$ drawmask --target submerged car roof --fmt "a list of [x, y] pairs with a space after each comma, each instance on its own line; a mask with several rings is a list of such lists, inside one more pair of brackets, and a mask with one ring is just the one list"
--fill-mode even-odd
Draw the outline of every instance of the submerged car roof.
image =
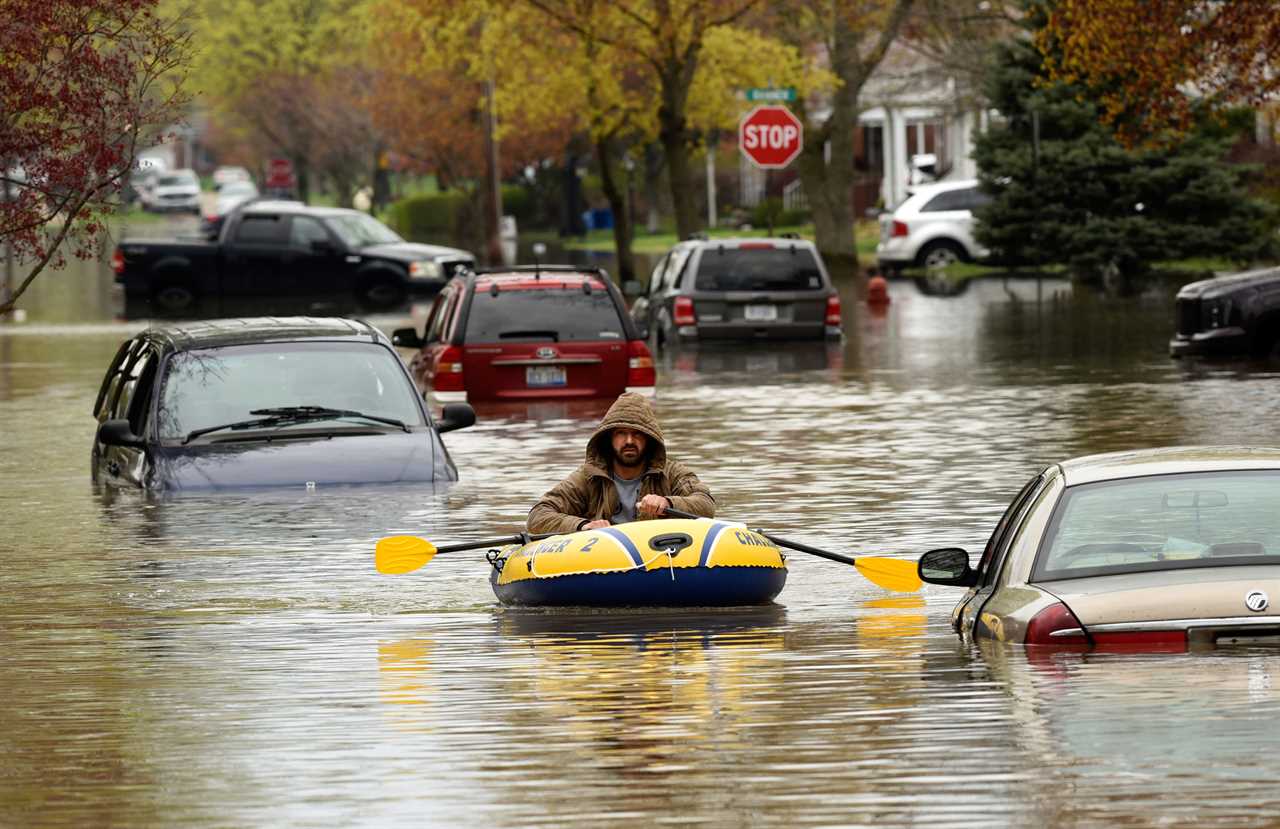
[[724, 248], [771, 249], [806, 248], [815, 248], [813, 241], [796, 237], [783, 236], [773, 237], [744, 236], [742, 237], [719, 237], [703, 239], [702, 238], [685, 240], [682, 244], [693, 247], [700, 247], [704, 249]]
[[193, 321], [155, 327], [145, 332], [150, 339], [174, 351], [247, 344], [314, 339], [332, 340], [337, 339], [374, 342], [384, 342], [386, 337], [377, 328], [362, 320], [339, 318], [289, 317], [256, 317]]
[[1136, 450], [1084, 456], [1059, 463], [1066, 486], [1105, 481], [1159, 475], [1201, 472], [1280, 469], [1280, 449], [1275, 448], [1236, 446], [1189, 446]]
[[500, 290], [528, 290], [546, 288], [580, 287], [585, 284], [601, 289], [605, 288], [607, 277], [598, 272], [589, 271], [542, 270], [540, 271], [516, 271], [488, 272], [482, 271], [476, 274], [474, 283], [476, 291], [485, 291], [496, 287]]

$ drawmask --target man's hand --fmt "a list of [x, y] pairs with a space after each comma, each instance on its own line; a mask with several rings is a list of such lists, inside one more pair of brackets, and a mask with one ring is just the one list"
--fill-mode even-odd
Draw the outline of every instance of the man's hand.
[[598, 519], [587, 523], [582, 526], [582, 531], [611, 526], [611, 522], [606, 519]]
[[637, 502], [636, 507], [637, 517], [644, 518], [654, 518], [661, 517], [665, 512], [670, 503], [666, 497], [654, 494], [645, 495], [645, 496]]

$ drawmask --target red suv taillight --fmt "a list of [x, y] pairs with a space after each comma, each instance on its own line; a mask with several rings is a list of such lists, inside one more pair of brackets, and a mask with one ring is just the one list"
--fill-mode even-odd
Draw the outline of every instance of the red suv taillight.
[[825, 326], [838, 327], [842, 325], [841, 316], [841, 304], [838, 295], [830, 295], [827, 300]]
[[656, 375], [652, 354], [643, 340], [630, 340], [628, 350], [629, 360], [626, 386], [630, 388], [635, 387], [651, 387], [655, 385]]
[[116, 248], [111, 256], [110, 265], [112, 269], [117, 275], [122, 274], [125, 268], [125, 261], [122, 251], [118, 248]]
[[909, 235], [909, 229], [907, 223], [897, 220], [892, 221], [891, 236], [894, 237], [905, 237]]
[[[1026, 645], [1072, 645], [1089, 644], [1083, 627], [1079, 621], [1065, 604], [1058, 602], [1047, 607], [1037, 613], [1028, 623], [1025, 639]], [[1056, 631], [1061, 633], [1055, 636]]]
[[444, 348], [437, 359], [432, 384], [433, 389], [437, 391], [465, 391], [463, 371], [463, 353], [460, 347], [451, 345]]
[[692, 298], [681, 296], [675, 299], [673, 310], [673, 321], [675, 325], [680, 326], [695, 325], [697, 321]]

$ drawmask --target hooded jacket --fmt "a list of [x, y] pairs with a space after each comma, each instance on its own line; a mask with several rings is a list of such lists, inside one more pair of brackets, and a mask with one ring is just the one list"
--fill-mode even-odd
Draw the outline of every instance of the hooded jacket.
[[618, 494], [611, 475], [611, 431], [616, 428], [630, 428], [647, 435], [647, 468], [643, 474], [638, 498], [653, 493], [668, 498], [674, 508], [709, 518], [714, 516], [715, 502], [708, 488], [684, 465], [668, 458], [660, 426], [648, 399], [634, 393], [624, 393], [618, 397], [588, 440], [585, 462], [562, 482], [544, 494], [528, 515], [527, 526], [530, 533], [573, 533], [586, 521], [611, 518], [618, 510]]

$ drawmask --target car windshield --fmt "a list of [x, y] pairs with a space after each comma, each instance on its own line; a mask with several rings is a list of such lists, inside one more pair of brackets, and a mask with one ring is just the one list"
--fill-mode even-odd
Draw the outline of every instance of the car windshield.
[[247, 181], [235, 181], [225, 184], [218, 193], [224, 196], [256, 195], [258, 191], [255, 185]]
[[703, 251], [698, 266], [695, 286], [698, 291], [794, 291], [819, 290], [823, 288], [821, 273], [816, 259], [810, 248], [787, 245], [779, 247], [710, 247]]
[[397, 243], [405, 241], [392, 230], [371, 216], [355, 212], [326, 217], [326, 222], [338, 235], [346, 246], [355, 249], [377, 244]]
[[416, 398], [416, 392], [399, 364], [397, 356], [379, 344], [302, 342], [246, 345], [188, 351], [176, 354], [168, 361], [163, 381], [157, 421], [161, 440], [183, 439], [193, 431], [253, 419], [255, 410], [303, 406], [316, 406], [353, 411], [415, 425], [424, 423]]
[[496, 295], [488, 290], [477, 289], [472, 300], [467, 321], [465, 342], [513, 342], [523, 340], [584, 341], [617, 340], [624, 338], [621, 320], [611, 295], [603, 287], [585, 293], [580, 283], [550, 288], [499, 290]]
[[1073, 578], [1117, 573], [1242, 564], [1280, 564], [1280, 471], [1203, 473], [1155, 476], [1069, 487], [1057, 507], [1037, 556], [1033, 579]]

